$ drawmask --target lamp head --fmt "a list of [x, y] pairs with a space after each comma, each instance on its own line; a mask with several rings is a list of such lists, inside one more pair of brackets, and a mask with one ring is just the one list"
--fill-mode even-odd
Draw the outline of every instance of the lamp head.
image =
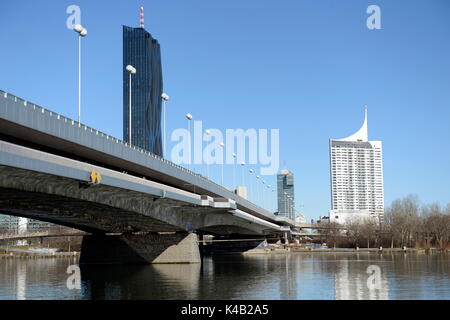
[[189, 112], [188, 115], [187, 113], [185, 117], [189, 120], [192, 120], [193, 118], [193, 117]]
[[126, 68], [126, 69], [129, 73], [134, 74], [136, 73], [136, 69], [131, 65], [127, 65]]
[[80, 24], [76, 24], [75, 26], [74, 24], [73, 30], [78, 33], [81, 33], [83, 29], [82, 25]]
[[168, 101], [169, 100], [169, 96], [165, 93], [162, 93], [161, 98], [166, 101]]

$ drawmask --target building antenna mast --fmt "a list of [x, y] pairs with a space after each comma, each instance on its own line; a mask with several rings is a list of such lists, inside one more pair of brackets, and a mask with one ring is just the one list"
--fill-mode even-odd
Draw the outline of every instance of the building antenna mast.
[[144, 7], [142, 6], [140, 6], [140, 28], [144, 29]]

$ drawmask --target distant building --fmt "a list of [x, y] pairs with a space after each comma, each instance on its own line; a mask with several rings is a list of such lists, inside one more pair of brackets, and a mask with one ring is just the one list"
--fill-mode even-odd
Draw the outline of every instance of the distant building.
[[322, 223], [330, 223], [330, 217], [326, 216], [320, 216], [320, 217], [317, 221], [316, 223], [320, 224], [320, 223], [324, 224]]
[[161, 121], [163, 83], [161, 61], [160, 45], [157, 40], [152, 38], [151, 34], [142, 27], [138, 28], [123, 26], [123, 132], [124, 140], [130, 142], [129, 131], [129, 75], [125, 68], [127, 65], [131, 65], [138, 71], [131, 76], [131, 96], [132, 100], [131, 107], [131, 144], [137, 146], [160, 156], [162, 156], [162, 144]]
[[294, 210], [295, 206], [294, 189], [294, 177], [293, 173], [288, 170], [282, 170], [280, 174], [277, 175], [277, 189], [278, 211], [278, 215], [283, 216], [289, 218], [293, 220], [295, 219], [295, 214]]
[[307, 223], [307, 219], [304, 215], [300, 215], [296, 217], [295, 218], [295, 223], [298, 224], [305, 224]]
[[34, 230], [50, 228], [53, 224], [49, 223], [36, 220], [7, 215], [0, 215], [0, 232], [4, 231], [11, 232], [25, 232], [29, 230]]
[[5, 230], [17, 230], [18, 228], [18, 217], [6, 215], [0, 215], [0, 229]]
[[367, 107], [365, 113], [365, 119], [361, 128], [353, 135], [343, 139], [330, 139], [330, 164], [331, 186], [331, 198], [332, 208], [329, 213], [331, 222], [343, 223], [353, 219], [362, 219], [366, 217], [376, 218], [377, 221], [383, 222], [384, 216], [384, 202], [383, 179], [382, 156], [382, 141], [368, 141]]
[[369, 210], [364, 210], [360, 209], [354, 210], [343, 209], [343, 210], [330, 210], [329, 222], [332, 223], [346, 224], [353, 223], [362, 223], [370, 221], [377, 223], [379, 221], [377, 215], [371, 214]]

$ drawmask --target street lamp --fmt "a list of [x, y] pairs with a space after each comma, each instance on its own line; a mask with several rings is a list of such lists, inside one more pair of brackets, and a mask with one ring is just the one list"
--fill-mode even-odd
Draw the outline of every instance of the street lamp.
[[288, 194], [287, 198], [287, 202], [288, 206], [287, 215], [289, 219], [291, 215], [291, 208], [290, 201], [290, 197]]
[[166, 114], [165, 108], [166, 110], [166, 101], [170, 100], [169, 99], [169, 97], [166, 93], [162, 93], [161, 97], [163, 101], [163, 133], [164, 131], [163, 138], [163, 157], [166, 158], [166, 116], [165, 112]]
[[[251, 174], [252, 175], [254, 171], [253, 169], [249, 169], [249, 194], [250, 196], [251, 192], [252, 187], [251, 189], [252, 183], [252, 178]], [[254, 199], [253, 195], [252, 198]], [[250, 197], [249, 198], [250, 200]]]
[[244, 175], [244, 169], [245, 163], [243, 160], [241, 163], [241, 180], [243, 188], [245, 184]]
[[236, 187], [236, 171], [235, 173], [236, 169], [236, 155], [237, 157], [236, 153], [233, 152], [232, 154], [233, 160], [233, 189], [237, 188]]
[[261, 191], [262, 198], [261, 200], [262, 206], [265, 206], [264, 199], [265, 201], [265, 188], [264, 188], [266, 183], [264, 179], [263, 181], [261, 178], [262, 186], [262, 193]]
[[189, 171], [191, 168], [191, 136], [191, 132], [190, 125], [191, 121], [193, 118], [192, 114], [188, 113], [185, 116], [188, 121], [188, 125], [189, 139], [189, 161], [188, 165]]
[[[206, 162], [206, 176], [209, 180], [209, 155], [207, 151], [206, 153], [207, 157]], [[208, 129], [207, 130], [206, 128], [205, 133], [208, 137], [211, 133], [212, 132]]]
[[259, 185], [258, 181], [260, 178], [260, 177], [258, 174], [256, 177], [257, 181], [256, 186], [257, 198], [257, 202], [259, 202], [259, 197], [260, 199], [259, 194]]
[[295, 220], [295, 206], [294, 199], [295, 198], [291, 197], [291, 219], [294, 220]]
[[274, 213], [277, 209], [277, 203], [276, 199], [277, 200], [275, 196], [275, 190], [273, 187], [272, 190], [273, 196], [272, 194], [273, 207]]
[[131, 118], [132, 114], [132, 106], [131, 108], [132, 102], [132, 85], [131, 83], [132, 79], [131, 75], [134, 74], [136, 74], [136, 69], [131, 65], [127, 65], [126, 67], [126, 71], [128, 71], [129, 75], [129, 119], [129, 134], [128, 141], [131, 146], [131, 137], [132, 137], [131, 133], [132, 131], [131, 126], [132, 122]]
[[87, 34], [87, 29], [85, 28], [81, 25], [80, 24], [76, 24], [73, 28], [74, 31], [78, 33], [79, 37], [78, 38], [78, 125], [80, 128], [81, 114], [81, 38], [86, 36]]
[[225, 144], [222, 142], [221, 141], [220, 146], [222, 149], [222, 157], [221, 174], [221, 183], [223, 187], [224, 184], [224, 162], [223, 158], [224, 152], [223, 152]]
[[288, 215], [287, 196], [287, 192], [284, 192], [284, 214], [287, 215]]

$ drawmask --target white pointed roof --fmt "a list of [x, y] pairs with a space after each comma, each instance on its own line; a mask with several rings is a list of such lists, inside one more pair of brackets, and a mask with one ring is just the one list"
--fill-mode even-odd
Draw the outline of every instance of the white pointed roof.
[[365, 117], [364, 122], [360, 129], [357, 132], [350, 136], [343, 139], [336, 139], [336, 141], [368, 141], [368, 137], [367, 110], [367, 106], [365, 106]]

